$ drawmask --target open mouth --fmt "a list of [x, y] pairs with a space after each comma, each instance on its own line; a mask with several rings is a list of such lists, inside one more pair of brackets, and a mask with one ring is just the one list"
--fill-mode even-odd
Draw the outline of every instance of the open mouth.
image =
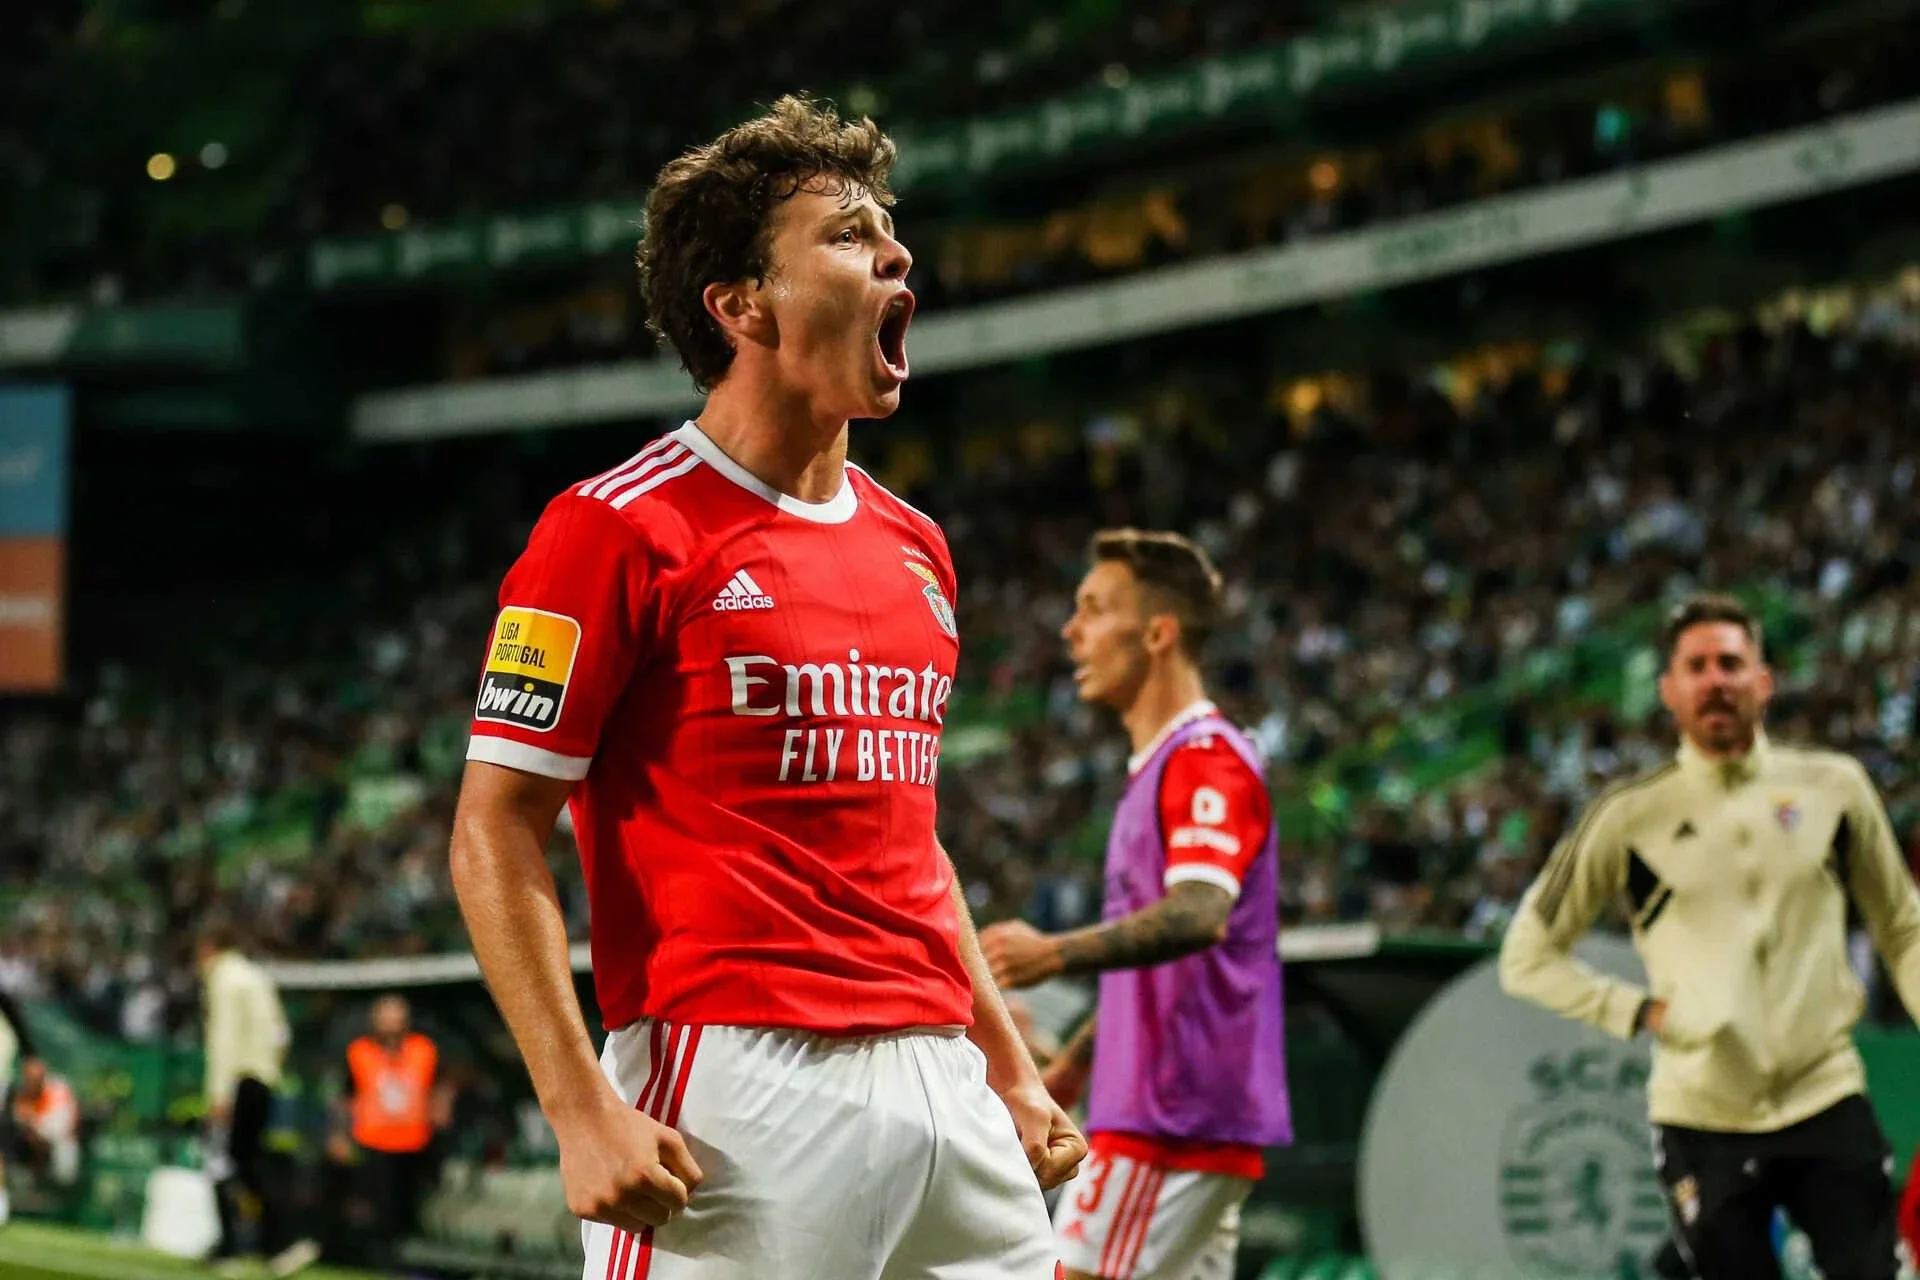
[[902, 382], [908, 378], [909, 370], [906, 348], [906, 335], [915, 307], [915, 299], [910, 291], [902, 290], [892, 298], [883, 312], [876, 334], [876, 347], [879, 359], [887, 374], [896, 382]]

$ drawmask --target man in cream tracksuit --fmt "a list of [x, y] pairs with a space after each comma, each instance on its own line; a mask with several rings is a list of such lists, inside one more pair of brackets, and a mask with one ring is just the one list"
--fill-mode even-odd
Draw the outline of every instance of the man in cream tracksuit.
[[[1772, 745], [1759, 726], [1773, 688], [1757, 624], [1736, 600], [1707, 595], [1687, 602], [1667, 621], [1660, 692], [1684, 739], [1674, 761], [1599, 796], [1560, 844], [1522, 903], [1503, 945], [1499, 972], [1506, 991], [1626, 1039], [1645, 1029], [1657, 1040], [1648, 1097], [1658, 1163], [1681, 1251], [1700, 1280], [1774, 1280], [1779, 1274], [1769, 1228], [1779, 1207], [1806, 1233], [1825, 1280], [1893, 1280], [1898, 1267], [1890, 1149], [1865, 1094], [1865, 1072], [1851, 1036], [1865, 1000], [1848, 958], [1848, 909], [1858, 911], [1908, 1010], [1920, 1016], [1920, 900], [1876, 790], [1862, 766], [1845, 754]], [[1652, 991], [1599, 974], [1569, 957], [1569, 949], [1609, 903], [1625, 909]]]
[[238, 949], [236, 932], [224, 924], [208, 925], [199, 938], [195, 957], [202, 977], [206, 1035], [206, 1099], [209, 1117], [207, 1170], [216, 1187], [221, 1233], [214, 1259], [231, 1263], [240, 1251], [240, 1220], [257, 1213], [259, 1242], [271, 1256], [270, 1269], [275, 1276], [291, 1275], [316, 1261], [320, 1250], [311, 1239], [289, 1243], [284, 1198], [264, 1167], [265, 1141], [289, 1039], [288, 1025], [277, 988], [265, 970]]

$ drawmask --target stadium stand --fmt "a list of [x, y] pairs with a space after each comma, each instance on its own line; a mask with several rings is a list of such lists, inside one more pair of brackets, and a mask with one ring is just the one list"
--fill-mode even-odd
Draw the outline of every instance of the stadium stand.
[[[1013, 417], [954, 442], [869, 428], [858, 447], [947, 524], [959, 553], [968, 675], [942, 780], [943, 831], [990, 916], [1020, 910], [1059, 926], [1084, 920], [1097, 906], [1095, 858], [1121, 749], [1072, 698], [1057, 637], [1086, 535], [1101, 520], [1197, 527], [1239, 587], [1235, 627], [1219, 644], [1238, 709], [1257, 720], [1288, 810], [1286, 908], [1291, 921], [1377, 920], [1386, 926], [1492, 932], [1572, 809], [1605, 779], [1646, 764], [1663, 750], [1643, 654], [1649, 607], [1691, 583], [1737, 584], [1763, 594], [1783, 630], [1781, 734], [1842, 741], [1872, 762], [1911, 832], [1920, 786], [1893, 765], [1910, 739], [1920, 657], [1919, 524], [1913, 518], [1920, 281], [1911, 275], [1835, 315], [1771, 318], [1609, 357], [1498, 351], [1460, 362], [1446, 378], [1357, 376], [1270, 386], [1252, 366], [1183, 369], [1053, 416]], [[1, 832], [19, 929], [0, 942], [0, 977], [20, 994], [52, 994], [99, 1025], [150, 1038], [186, 1013], [183, 926], [222, 903], [298, 957], [421, 953], [460, 945], [444, 860], [445, 835], [490, 589], [538, 495], [524, 492], [505, 517], [459, 486], [428, 498], [432, 534], [386, 543], [297, 592], [327, 605], [304, 610], [283, 591], [223, 600], [235, 637], [102, 668], [87, 686], [80, 724], [56, 713], [10, 717], [2, 748], [12, 778]], [[570, 849], [554, 849], [578, 928], [584, 903]], [[1530, 669], [1555, 676], [1491, 701], [1485, 692]]]
[[[915, 290], [924, 309], [977, 304], [1275, 244], [1291, 244], [1510, 193], [1608, 173], [1898, 100], [1920, 90], [1914, 53], [1920, 22], [1847, 29], [1760, 56], [1721, 63], [1659, 60], [1599, 81], [1557, 82], [1532, 94], [1445, 115], [1350, 145], [1234, 154], [1205, 163], [1122, 177], [1094, 196], [1064, 191], [1058, 203], [1027, 217], [935, 215], [922, 233], [923, 203], [909, 199], [900, 216], [916, 247]], [[454, 378], [507, 375], [629, 357], [650, 347], [624, 262], [613, 261], [583, 279], [504, 299], [492, 293], [453, 301], [448, 319], [444, 368]]]

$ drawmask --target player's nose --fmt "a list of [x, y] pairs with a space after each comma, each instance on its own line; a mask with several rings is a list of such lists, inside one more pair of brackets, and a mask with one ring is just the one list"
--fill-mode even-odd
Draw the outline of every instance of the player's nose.
[[882, 239], [875, 260], [876, 273], [884, 280], [903, 280], [910, 270], [913, 260], [911, 253], [904, 244], [887, 234]]

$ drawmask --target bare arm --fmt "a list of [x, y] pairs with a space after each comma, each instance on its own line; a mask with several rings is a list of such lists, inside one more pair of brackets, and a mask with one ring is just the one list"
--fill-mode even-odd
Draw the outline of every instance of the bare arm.
[[960, 931], [960, 956], [972, 982], [974, 1020], [967, 1034], [987, 1060], [987, 1085], [999, 1095], [1013, 1119], [1024, 1150], [1043, 1190], [1065, 1183], [1075, 1172], [1087, 1151], [1086, 1140], [1047, 1091], [983, 957], [964, 892], [956, 874], [951, 891]]
[[1084, 1020], [1059, 1054], [1047, 1067], [1043, 1079], [1052, 1097], [1063, 1106], [1075, 1106], [1084, 1093], [1090, 1078], [1094, 1054], [1097, 1014], [1092, 1014]]
[[542, 1109], [557, 1127], [568, 1117], [625, 1107], [599, 1068], [573, 983], [564, 916], [544, 851], [558, 814], [574, 784], [481, 762], [468, 762], [458, 804], [451, 853], [452, 880], [482, 974], [524, 1058]]
[[1062, 1065], [1083, 1073], [1090, 1070], [1092, 1064], [1098, 1013], [1087, 1016], [1055, 1060]]
[[960, 925], [960, 954], [973, 986], [973, 1025], [967, 1034], [987, 1059], [989, 1085], [998, 1094], [1016, 1086], [1039, 1083], [1040, 1074], [1017, 1029], [985, 961], [964, 892], [956, 876], [951, 892]]
[[981, 944], [992, 975], [1003, 987], [1021, 989], [1063, 974], [1085, 974], [1156, 965], [1202, 951], [1224, 940], [1235, 899], [1223, 888], [1205, 881], [1178, 881], [1170, 887], [1166, 896], [1142, 909], [1115, 920], [1057, 935], [1043, 934], [1022, 920], [1003, 921], [987, 927]]
[[1197, 953], [1224, 940], [1235, 900], [1227, 891], [1211, 883], [1184, 880], [1171, 886], [1166, 896], [1140, 910], [1113, 921], [1068, 932], [1058, 938], [1063, 973], [1071, 975], [1156, 965]]
[[478, 761], [468, 762], [455, 819], [450, 871], [482, 973], [527, 1065], [540, 1104], [556, 1132], [569, 1207], [575, 1215], [633, 1231], [664, 1224], [683, 1208], [702, 1175], [679, 1135], [626, 1104], [601, 1072], [573, 985], [564, 917], [544, 848], [572, 784]]

